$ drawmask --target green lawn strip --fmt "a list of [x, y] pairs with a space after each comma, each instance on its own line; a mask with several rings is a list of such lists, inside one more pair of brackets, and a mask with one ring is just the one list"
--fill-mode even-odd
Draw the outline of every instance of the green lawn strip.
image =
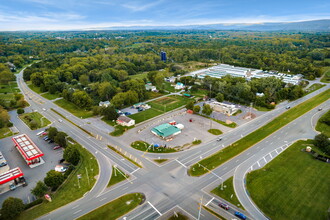
[[209, 208], [203, 205], [202, 207], [209, 212], [221, 220], [223, 219], [227, 219], [223, 217], [216, 212]]
[[307, 89], [306, 90], [306, 91], [304, 95], [310, 94], [311, 93], [325, 86], [324, 84], [322, 84], [316, 83], [312, 85]]
[[39, 94], [42, 93], [40, 89], [40, 87], [36, 86], [30, 82], [28, 82], [27, 85], [31, 90]]
[[115, 130], [113, 132], [109, 133], [111, 136], [119, 136], [121, 135], [126, 131], [132, 128], [134, 128], [134, 126], [130, 126], [130, 127], [120, 125], [116, 125], [114, 126]]
[[77, 106], [71, 102], [68, 101], [64, 99], [60, 99], [53, 102], [55, 103], [55, 104], [65, 109], [76, 116], [76, 117], [83, 118], [88, 118], [93, 116], [93, 115], [92, 111], [88, 111], [81, 108]]
[[41, 95], [41, 96], [49, 100], [51, 100], [61, 97], [57, 94], [51, 94], [48, 92]]
[[171, 216], [168, 220], [188, 220], [190, 219], [186, 216], [180, 213], [177, 213], [177, 217], [176, 215]]
[[208, 132], [214, 135], [218, 135], [222, 134], [222, 131], [218, 129], [209, 129]]
[[[98, 164], [96, 158], [79, 144], [74, 144], [79, 149], [81, 155], [81, 159], [75, 170], [74, 170], [63, 184], [55, 193], [51, 194], [52, 202], [45, 201], [40, 205], [25, 211], [20, 215], [19, 220], [29, 220], [35, 219], [52, 211], [63, 206], [80, 198], [87, 192], [91, 190], [96, 181], [95, 177], [99, 174], [99, 169]], [[79, 182], [80, 188], [78, 186], [78, 182], [77, 175], [81, 173], [81, 178]], [[89, 177], [89, 182], [87, 178], [87, 177]], [[88, 176], [86, 170], [87, 168]]]
[[164, 90], [166, 90], [170, 92], [175, 92], [176, 91], [174, 87], [175, 86], [171, 86], [173, 85], [169, 82], [164, 82], [163, 85]]
[[[146, 152], [146, 150], [149, 153], [170, 153], [177, 152], [177, 150], [173, 148], [171, 148], [165, 147], [167, 148], [161, 147], [150, 147], [150, 144], [143, 141], [136, 141], [132, 143], [131, 146], [132, 147], [135, 149]], [[147, 150], [148, 148], [148, 151]]]
[[127, 194], [116, 199], [98, 208], [83, 216], [77, 219], [82, 220], [97, 220], [102, 219], [113, 220], [118, 219], [125, 214], [129, 212], [144, 202], [144, 195], [140, 193], [130, 193], [132, 194]]
[[329, 83], [330, 81], [330, 67], [323, 67], [323, 70], [324, 74], [320, 81], [324, 83]]
[[5, 127], [4, 128], [0, 128], [0, 139], [8, 137], [12, 135], [13, 135], [13, 134], [9, 128]]
[[169, 160], [167, 159], [154, 159], [154, 161], [160, 164], [165, 162]]
[[235, 116], [243, 112], [242, 111], [240, 108], [239, 110], [232, 115], [233, 116]]
[[[48, 125], [52, 123], [46, 118], [38, 112], [33, 112], [29, 113], [26, 113], [19, 115], [19, 118], [32, 130], [33, 130], [48, 126]], [[37, 126], [33, 128], [31, 125], [31, 122], [34, 122], [32, 121], [36, 122]]]
[[142, 168], [142, 166], [133, 160], [126, 156], [126, 155], [115, 148], [109, 145], [108, 146], [109, 148], [123, 157], [135, 165], [141, 168]]
[[212, 190], [211, 193], [212, 193], [224, 199], [234, 205], [242, 209], [244, 209], [244, 208], [239, 201], [235, 193], [233, 185], [233, 177], [231, 177], [223, 183], [223, 190], [221, 190], [221, 185], [220, 185]]
[[199, 114], [201, 116], [207, 118], [216, 122], [223, 125], [228, 127], [233, 128], [237, 127], [237, 124], [234, 122], [233, 122], [229, 124], [227, 124], [227, 123], [220, 120], [209, 117], [205, 115]]
[[315, 129], [318, 131], [319, 131], [323, 133], [329, 137], [330, 137], [330, 126], [325, 123], [321, 122], [323, 120], [321, 119], [328, 118], [330, 117], [330, 111], [329, 111], [323, 115], [318, 121]]
[[136, 124], [137, 124], [146, 120], [150, 119], [159, 115], [163, 114], [165, 112], [155, 109], [152, 108], [148, 109], [144, 111], [131, 115], [127, 116], [130, 117], [132, 119], [134, 119]]
[[330, 191], [329, 164], [315, 159], [309, 154], [300, 150], [312, 145], [313, 140], [298, 141], [291, 146], [260, 170], [253, 171], [247, 175], [247, 187], [251, 197], [256, 204], [266, 215], [272, 219], [311, 219], [315, 220], [327, 219], [330, 200]]
[[61, 117], [77, 127], [86, 133], [93, 137], [95, 137], [92, 133], [83, 128], [79, 126], [75, 123], [74, 122], [67, 118], [63, 115], [57, 111], [55, 109], [51, 108], [52, 111], [61, 116]]
[[[325, 91], [317, 96], [312, 98], [285, 112], [267, 124], [251, 133], [243, 138], [237, 141], [231, 145], [216, 153], [202, 160], [198, 163], [193, 165], [189, 170], [190, 175], [195, 176], [199, 176], [209, 172], [203, 168], [203, 166], [207, 168], [212, 170], [230, 159], [236, 156], [242, 152], [265, 138], [274, 132], [287, 124], [293, 120], [304, 114], [313, 108], [327, 100], [330, 96], [330, 89]], [[199, 166], [200, 163], [202, 166]]]
[[[115, 168], [113, 165], [112, 168], [112, 175], [110, 181], [109, 180], [108, 187], [109, 187], [118, 183], [122, 181], [127, 180], [125, 179], [130, 177], [128, 176], [130, 175], [126, 174], [118, 168]], [[126, 178], [122, 175], [124, 174], [126, 177]]]

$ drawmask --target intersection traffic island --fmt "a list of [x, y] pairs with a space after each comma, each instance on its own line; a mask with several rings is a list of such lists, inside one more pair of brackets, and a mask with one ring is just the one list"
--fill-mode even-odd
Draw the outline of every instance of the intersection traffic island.
[[23, 135], [16, 136], [12, 138], [12, 139], [15, 144], [16, 148], [22, 156], [27, 164], [30, 168], [33, 168], [42, 164], [45, 163], [43, 159], [42, 160], [42, 156], [44, 156], [43, 152], [38, 148], [26, 134], [21, 134]]

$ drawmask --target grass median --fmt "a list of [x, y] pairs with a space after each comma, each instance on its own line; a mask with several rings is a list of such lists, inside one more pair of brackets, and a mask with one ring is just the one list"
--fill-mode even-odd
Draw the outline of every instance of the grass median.
[[30, 113], [26, 113], [19, 115], [19, 118], [32, 130], [33, 130], [44, 127], [45, 127], [52, 123], [42, 115], [40, 113], [36, 112], [32, 112]]
[[329, 138], [330, 136], [330, 127], [329, 125], [325, 123], [326, 118], [330, 118], [330, 111], [329, 111], [323, 115], [318, 121], [316, 126], [316, 130], [321, 132], [328, 136]]
[[132, 194], [127, 194], [116, 199], [85, 215], [77, 219], [80, 220], [97, 220], [102, 219], [113, 220], [117, 219], [135, 208], [139, 205], [143, 203], [145, 199], [143, 194], [139, 193], [130, 193]]
[[192, 176], [200, 176], [208, 172], [207, 169], [212, 170], [225, 162], [241, 153], [252, 146], [265, 138], [279, 129], [310, 110], [315, 107], [327, 100], [330, 96], [330, 91], [329, 89], [315, 97], [312, 98], [285, 112], [267, 124], [251, 133], [243, 138], [237, 141], [231, 145], [216, 153], [202, 160], [198, 163], [191, 166], [188, 172]]
[[[18, 219], [21, 220], [29, 220], [35, 219], [52, 211], [63, 206], [80, 198], [87, 192], [91, 190], [96, 181], [95, 177], [99, 174], [99, 169], [98, 164], [96, 158], [79, 144], [74, 144], [80, 152], [81, 159], [75, 170], [71, 173], [65, 182], [60, 187], [55, 193], [51, 194], [52, 202], [44, 201], [42, 204], [30, 209], [23, 212]], [[81, 178], [79, 182], [80, 189], [78, 186], [77, 174], [81, 174]]]
[[330, 169], [329, 164], [318, 160], [314, 159], [312, 155], [300, 150], [310, 146], [315, 150], [312, 139], [306, 141], [298, 141], [292, 145], [263, 168], [252, 172], [247, 175], [247, 188], [251, 197], [258, 207], [271, 219], [311, 219], [316, 220], [327, 219], [330, 200], [330, 182], [329, 173]]
[[112, 166], [112, 175], [109, 182], [107, 186], [109, 187], [114, 185], [120, 182], [125, 180], [125, 179], [129, 178], [129, 175], [124, 173], [124, 172], [119, 169], [119, 168]]
[[132, 143], [131, 146], [132, 147], [135, 149], [146, 152], [151, 153], [170, 153], [177, 152], [177, 150], [173, 148], [155, 147], [151, 146], [149, 143], [142, 141], [136, 141]]

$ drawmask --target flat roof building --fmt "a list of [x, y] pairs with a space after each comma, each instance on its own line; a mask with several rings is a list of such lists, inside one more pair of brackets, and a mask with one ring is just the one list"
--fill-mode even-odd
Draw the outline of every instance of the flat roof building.
[[10, 170], [6, 172], [0, 174], [0, 185], [1, 185], [8, 182], [18, 178], [24, 175], [20, 168], [18, 167], [15, 168]]
[[12, 138], [12, 139], [15, 144], [17, 149], [22, 156], [25, 160], [27, 164], [31, 167], [33, 166], [30, 165], [34, 165], [34, 166], [42, 164], [44, 162], [41, 157], [44, 156], [43, 152], [38, 148], [26, 134], [21, 134], [23, 135], [16, 136]]
[[181, 133], [181, 130], [177, 127], [168, 123], [166, 123], [157, 126], [151, 129], [151, 132], [156, 135], [164, 139], [170, 138]]

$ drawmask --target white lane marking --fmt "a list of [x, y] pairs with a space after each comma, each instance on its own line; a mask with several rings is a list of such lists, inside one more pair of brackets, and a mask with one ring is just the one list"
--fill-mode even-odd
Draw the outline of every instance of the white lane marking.
[[106, 197], [101, 199], [99, 200], [102, 201], [106, 199]]
[[139, 170], [141, 168], [137, 168], [137, 169], [133, 171], [130, 173], [131, 175], [135, 172]]
[[176, 161], [184, 167], [186, 168], [188, 167], [179, 161], [180, 160], [175, 159]]
[[79, 210], [75, 212], [72, 214], [76, 214], [82, 211], [83, 210]]
[[213, 201], [214, 197], [204, 205], [206, 206], [211, 202]]
[[75, 206], [71, 208], [74, 209], [80, 206], [78, 205]]
[[151, 204], [148, 200], [147, 203], [161, 216], [163, 215]]
[[258, 167], [260, 167], [260, 165], [259, 161], [257, 161]]

